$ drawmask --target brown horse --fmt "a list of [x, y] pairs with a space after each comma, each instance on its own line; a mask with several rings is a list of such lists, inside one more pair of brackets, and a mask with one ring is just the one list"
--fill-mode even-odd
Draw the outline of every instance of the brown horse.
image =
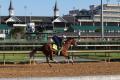
[[[49, 64], [49, 59], [53, 61], [55, 61], [53, 59], [53, 55], [59, 55], [59, 51], [55, 51], [57, 50], [53, 49], [52, 44], [48, 43], [46, 44], [41, 47], [41, 51], [43, 52], [46, 57], [46, 63], [47, 61]], [[71, 46], [72, 45], [76, 45], [76, 40], [73, 38], [68, 38], [65, 42], [60, 50], [60, 55], [65, 57], [66, 60], [67, 58], [69, 63], [70, 57], [67, 51], [68, 51], [68, 50]], [[71, 61], [72, 63], [74, 62], [72, 61]], [[58, 52], [58, 53], [57, 54], [57, 52]], [[56, 60], [56, 62], [57, 62], [57, 61]]]
[[[68, 59], [68, 64], [70, 60], [70, 58], [68, 51], [67, 53], [68, 49], [72, 46], [70, 45], [76, 45], [76, 40], [73, 38], [68, 38], [63, 45], [60, 51], [61, 51], [60, 54], [60, 55], [65, 57], [65, 59]], [[73, 60], [70, 61], [73, 63]]]
[[46, 62], [49, 63], [49, 60], [55, 61], [53, 59], [53, 55], [57, 54], [56, 53], [56, 51], [52, 46], [52, 44], [48, 43], [44, 45], [43, 45], [40, 50], [41, 50], [46, 57]]
[[[49, 63], [49, 60], [55, 61], [53, 59], [53, 55], [58, 55], [56, 50], [52, 47], [52, 44], [48, 43], [47, 43], [43, 45], [39, 50], [43, 52], [43, 53], [46, 57], [46, 62]], [[68, 49], [72, 46], [70, 45], [75, 45], [76, 44], [76, 40], [73, 38], [68, 38], [63, 45], [60, 51], [60, 55], [66, 57], [64, 58], [68, 59], [68, 63], [70, 59], [70, 57], [67, 51], [68, 51]], [[35, 52], [36, 54], [37, 49], [33, 49], [30, 53], [30, 58], [35, 57], [34, 56]], [[34, 59], [35, 58], [33, 58], [33, 59]], [[73, 62], [73, 61], [72, 60], [72, 62]]]
[[53, 55], [57, 54], [56, 53], [56, 51], [52, 46], [52, 44], [48, 43], [44, 44], [41, 48], [37, 49], [33, 49], [29, 54], [30, 60], [30, 65], [32, 61], [35, 63], [34, 59], [36, 51], [37, 52], [38, 51], [42, 51], [43, 53], [46, 57], [46, 62], [49, 63], [49, 60], [54, 61], [53, 59]]

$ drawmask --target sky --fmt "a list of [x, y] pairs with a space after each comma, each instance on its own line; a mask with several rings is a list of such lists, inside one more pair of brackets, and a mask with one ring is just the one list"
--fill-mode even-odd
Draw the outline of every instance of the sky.
[[[53, 16], [53, 8], [55, 4], [55, 2], [56, 0], [12, 0], [14, 9], [15, 9], [15, 15], [18, 16], [28, 15], [28, 16], [32, 15], [33, 16]], [[60, 14], [61, 16], [69, 13], [69, 10], [72, 10], [73, 8], [78, 9], [89, 9], [90, 4], [91, 5], [95, 5], [100, 4], [100, 0], [57, 0], [59, 10], [60, 10]], [[0, 15], [4, 16], [8, 15], [8, 9], [10, 0], [0, 0], [0, 4], [1, 6], [0, 11]], [[108, 3], [113, 4], [118, 4], [117, 0], [110, 0], [110, 2]], [[103, 0], [103, 3], [107, 3], [106, 1], [108, 0]], [[28, 6], [27, 7], [25, 10], [24, 6]]]

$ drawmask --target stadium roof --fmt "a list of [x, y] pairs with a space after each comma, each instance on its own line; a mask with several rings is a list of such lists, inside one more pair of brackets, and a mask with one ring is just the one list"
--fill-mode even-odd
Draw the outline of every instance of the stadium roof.
[[12, 29], [11, 28], [11, 27], [5, 24], [0, 24], [0, 30]]

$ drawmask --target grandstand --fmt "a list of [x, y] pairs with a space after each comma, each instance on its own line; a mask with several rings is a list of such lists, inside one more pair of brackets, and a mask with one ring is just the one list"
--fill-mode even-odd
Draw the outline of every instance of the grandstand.
[[[63, 38], [63, 36], [70, 37], [72, 37], [76, 39], [78, 43], [78, 45], [77, 47], [73, 47], [73, 49], [77, 49], [81, 50], [85, 49], [100, 50], [113, 49], [119, 50], [120, 48], [119, 43], [120, 45], [120, 20], [118, 16], [119, 16], [120, 12], [118, 11], [120, 7], [119, 5], [115, 4], [116, 5], [104, 4], [103, 7], [104, 17], [103, 21], [104, 25], [104, 39], [102, 38], [102, 34], [100, 18], [101, 5], [96, 5], [98, 6], [92, 5], [90, 6], [90, 10], [80, 10], [71, 11], [69, 15], [60, 16], [59, 14], [59, 10], [57, 5], [55, 2], [54, 10], [53, 8], [54, 14], [53, 16], [15, 16], [14, 14], [14, 10], [13, 5], [10, 5], [8, 11], [9, 9], [9, 15], [7, 16], [1, 16], [1, 18], [0, 31], [3, 38], [1, 39], [0, 40], [0, 50], [2, 51], [9, 50], [13, 51], [16, 50], [26, 50], [28, 51], [33, 49], [34, 48], [38, 48], [45, 43], [46, 43], [50, 40], [52, 36], [56, 35]], [[12, 33], [13, 31], [15, 37], [13, 37]], [[23, 28], [21, 29], [17, 30], [19, 29], [17, 28]], [[76, 14], [76, 16], [73, 15]], [[51, 43], [53, 43], [52, 40]], [[12, 14], [11, 12], [12, 10]]]

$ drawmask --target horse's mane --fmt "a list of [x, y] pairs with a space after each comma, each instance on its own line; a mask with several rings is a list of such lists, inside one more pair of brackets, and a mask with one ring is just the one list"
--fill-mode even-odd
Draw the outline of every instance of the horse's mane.
[[67, 38], [68, 39], [64, 42], [66, 43], [70, 41], [71, 39], [75, 39], [71, 37]]

